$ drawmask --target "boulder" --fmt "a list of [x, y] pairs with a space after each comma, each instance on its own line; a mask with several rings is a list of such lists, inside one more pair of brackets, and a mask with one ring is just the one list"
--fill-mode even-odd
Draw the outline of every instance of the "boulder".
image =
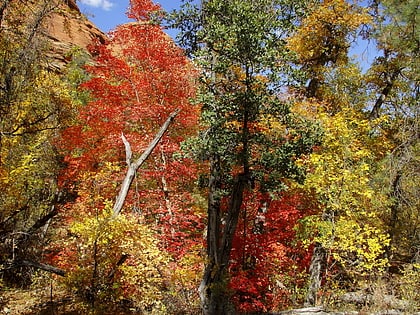
[[334, 312], [325, 311], [323, 307], [306, 307], [304, 308], [296, 309], [284, 311], [278, 313], [272, 314], [275, 315], [348, 315], [352, 313]]

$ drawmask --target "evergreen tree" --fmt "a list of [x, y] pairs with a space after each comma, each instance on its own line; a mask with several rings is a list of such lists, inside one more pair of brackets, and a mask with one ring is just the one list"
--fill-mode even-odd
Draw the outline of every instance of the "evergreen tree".
[[[298, 81], [298, 76], [289, 65], [292, 58], [285, 46], [285, 38], [294, 28], [296, 17], [304, 13], [305, 2], [261, 0], [255, 1], [230, 1], [210, 0], [201, 2], [201, 6], [194, 6], [187, 1], [175, 24], [182, 29], [181, 39], [192, 56], [201, 72], [200, 91], [196, 101], [201, 107], [201, 118], [202, 130], [193, 148], [200, 159], [208, 161], [209, 169], [206, 179], [208, 183], [207, 232], [207, 261], [200, 289], [202, 308], [205, 314], [226, 314], [233, 311], [227, 294], [228, 269], [233, 240], [240, 215], [244, 208], [243, 204], [244, 196], [258, 190], [273, 193], [284, 190], [290, 180], [302, 180], [304, 175], [294, 161], [310, 151], [316, 140], [314, 126], [290, 111], [291, 93], [287, 88]], [[282, 126], [275, 133], [271, 127], [274, 123]]]

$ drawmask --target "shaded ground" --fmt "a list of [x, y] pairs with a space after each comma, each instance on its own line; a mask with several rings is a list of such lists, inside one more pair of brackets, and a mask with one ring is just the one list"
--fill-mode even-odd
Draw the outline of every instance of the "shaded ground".
[[29, 290], [13, 289], [0, 292], [0, 314], [27, 315], [74, 315], [81, 314], [79, 309], [75, 308], [74, 303], [71, 297], [67, 296], [62, 292], [51, 290], [51, 287], [46, 287], [42, 288], [38, 288], [34, 290]]
[[[92, 312], [92, 309], [78, 302], [75, 298], [70, 296], [64, 291], [54, 286], [52, 281], [49, 285], [39, 285], [30, 290], [14, 289], [0, 291], [0, 315], [68, 315], [99, 314], [119, 315], [126, 314], [136, 314], [128, 308], [124, 310], [120, 309], [119, 311], [109, 309], [102, 312]], [[345, 310], [347, 309], [343, 304], [340, 311], [329, 311], [321, 307], [311, 307], [273, 313], [270, 315], [420, 315], [419, 310], [411, 311], [400, 309], [396, 309], [395, 305], [389, 304], [388, 309], [379, 311], [370, 309], [355, 311]], [[351, 305], [351, 303], [347, 303], [344, 305]]]
[[45, 286], [30, 290], [14, 289], [0, 291], [0, 315], [82, 315], [86, 314], [107, 315], [118, 315], [139, 314], [123, 305], [118, 308], [112, 308], [110, 307], [101, 311], [95, 308], [95, 311], [89, 306], [80, 302], [76, 298], [61, 290], [56, 289], [49, 286]]

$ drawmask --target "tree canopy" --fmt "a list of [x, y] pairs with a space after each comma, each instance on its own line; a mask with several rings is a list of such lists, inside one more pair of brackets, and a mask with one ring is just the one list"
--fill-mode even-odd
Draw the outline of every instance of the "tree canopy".
[[[152, 0], [131, 0], [126, 14], [133, 21], [115, 28], [104, 42], [93, 42], [88, 53], [76, 48], [67, 56], [68, 64], [60, 73], [48, 67], [48, 40], [44, 25], [52, 13], [61, 12], [60, 1], [36, 0], [22, 6], [21, 0], [4, 0], [0, 2], [0, 223], [0, 290], [6, 294], [19, 294], [19, 288], [48, 292], [48, 300], [71, 296], [71, 309], [78, 313], [171, 314], [265, 314], [303, 306], [343, 307], [369, 313], [397, 308], [406, 313], [416, 313], [420, 307], [419, 176], [419, 57], [418, 4], [414, 1], [277, 0], [183, 1], [179, 10], [168, 13]], [[367, 43], [374, 52], [373, 63], [361, 66], [363, 55], [352, 56], [351, 48]], [[176, 41], [164, 33], [169, 26], [179, 31]], [[0, 297], [0, 306], [12, 304]]]

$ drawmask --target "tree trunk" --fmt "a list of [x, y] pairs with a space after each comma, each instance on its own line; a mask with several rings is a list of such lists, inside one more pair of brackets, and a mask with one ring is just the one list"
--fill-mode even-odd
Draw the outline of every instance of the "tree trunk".
[[[162, 189], [166, 206], [167, 211], [169, 216], [169, 221], [171, 237], [173, 240], [175, 237], [175, 231], [174, 218], [173, 209], [170, 197], [170, 193], [169, 188], [165, 175], [163, 174], [161, 177]], [[163, 168], [166, 169], [167, 165], [165, 154], [161, 148], [161, 156], [163, 164]]]
[[221, 229], [221, 217], [220, 198], [218, 195], [220, 187], [220, 164], [217, 158], [211, 161], [211, 173], [209, 187], [208, 223], [207, 234], [207, 256], [208, 261], [206, 265], [202, 281], [199, 288], [202, 310], [204, 315], [223, 315], [235, 313], [231, 305], [227, 290], [227, 277], [226, 277], [233, 240], [237, 225], [247, 178], [245, 175], [239, 175], [236, 179], [233, 186], [229, 204], [223, 229]]
[[214, 270], [220, 266], [220, 258], [218, 254], [220, 231], [221, 214], [220, 203], [220, 197], [217, 192], [220, 191], [221, 185], [221, 170], [220, 159], [218, 155], [216, 155], [210, 158], [210, 174], [209, 181], [208, 204], [207, 243], [207, 262], [202, 281], [199, 288], [200, 297], [203, 314], [216, 314], [215, 305], [218, 303], [215, 300], [215, 294], [211, 294], [215, 287], [210, 287], [212, 283], [219, 282], [220, 273], [213, 273]]
[[392, 75], [386, 74], [386, 84], [382, 91], [380, 95], [377, 99], [369, 115], [369, 120], [371, 120], [379, 118], [379, 115], [380, 109], [385, 101], [388, 97], [391, 92], [397, 78], [400, 74], [402, 70], [399, 69], [395, 71], [391, 74]]
[[325, 271], [326, 266], [327, 254], [324, 248], [321, 243], [316, 243], [314, 249], [309, 271], [310, 273], [310, 282], [307, 294], [305, 300], [305, 306], [315, 306], [317, 303], [317, 295], [322, 283], [322, 278]]
[[395, 238], [397, 223], [399, 218], [398, 215], [399, 207], [402, 197], [401, 188], [402, 170], [397, 170], [396, 174], [392, 181], [391, 190], [389, 196], [392, 201], [390, 208], [391, 213], [390, 214], [389, 230], [388, 230], [391, 240], [391, 245], [398, 245], [394, 243]]
[[17, 266], [24, 266], [31, 267], [42, 270], [52, 273], [62, 276], [65, 276], [66, 274], [67, 273], [63, 270], [59, 268], [49, 265], [46, 264], [33, 261], [23, 260], [17, 260], [19, 261], [14, 261], [13, 264]]

